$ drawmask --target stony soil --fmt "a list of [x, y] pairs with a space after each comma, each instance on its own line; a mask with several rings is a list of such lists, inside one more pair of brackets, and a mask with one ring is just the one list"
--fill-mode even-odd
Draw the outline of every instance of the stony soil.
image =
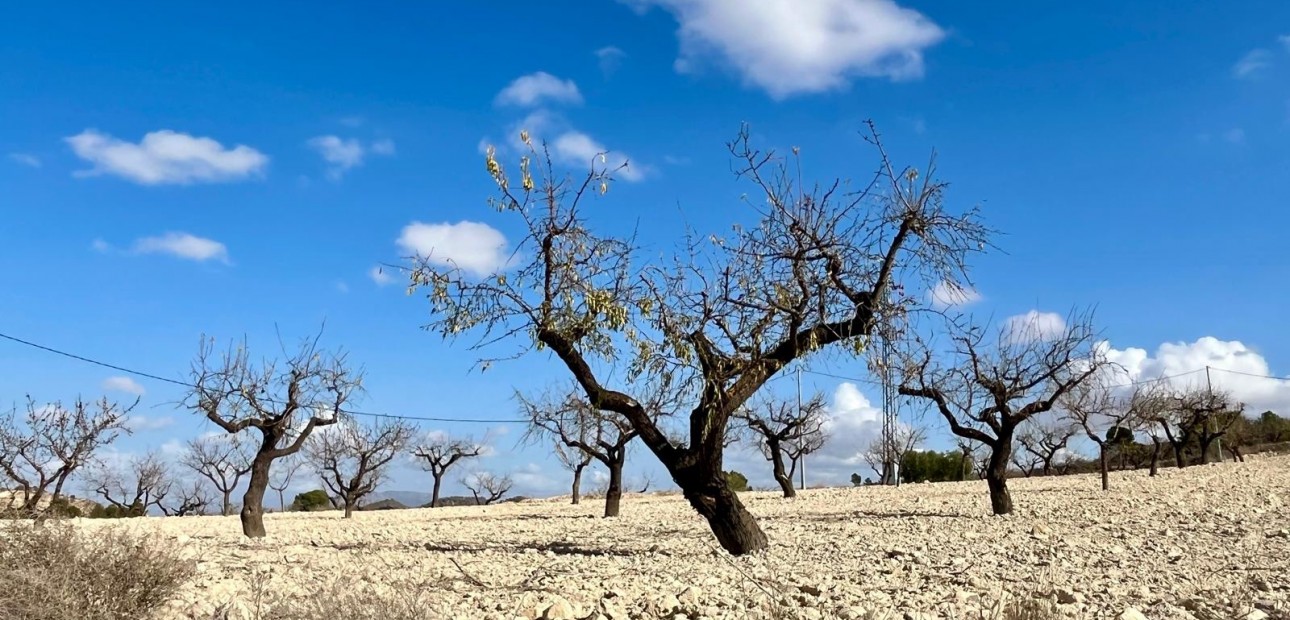
[[[347, 521], [335, 513], [270, 515], [267, 540], [243, 540], [236, 517], [147, 518], [128, 524], [176, 541], [197, 564], [198, 575], [174, 610], [176, 617], [209, 617], [212, 609], [231, 602], [232, 617], [310, 597], [374, 595], [417, 599], [416, 606], [432, 618], [858, 618], [894, 612], [893, 618], [979, 617], [1002, 597], [1047, 597], [1072, 618], [1277, 618], [1290, 599], [1290, 456], [1164, 471], [1154, 479], [1141, 472], [1113, 473], [1111, 492], [1100, 492], [1096, 477], [1078, 476], [1011, 481], [1017, 514], [991, 517], [984, 482], [815, 490], [789, 501], [764, 492], [742, 495], [772, 540], [768, 553], [735, 559], [719, 551], [701, 519], [675, 494], [625, 497], [622, 518], [604, 520], [594, 499], [575, 507], [553, 499], [504, 505], [359, 513]], [[104, 527], [104, 522], [80, 521], [83, 528]]]

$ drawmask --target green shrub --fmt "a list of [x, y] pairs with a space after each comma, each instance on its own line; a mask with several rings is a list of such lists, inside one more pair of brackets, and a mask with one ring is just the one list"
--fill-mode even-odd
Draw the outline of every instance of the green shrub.
[[25, 522], [12, 522], [0, 528], [0, 609], [7, 620], [132, 620], [158, 617], [158, 612], [192, 575], [192, 566], [168, 548], [136, 535], [114, 528], [102, 528], [91, 533], [79, 530], [64, 522], [49, 521], [41, 525]]
[[308, 512], [324, 510], [328, 510], [333, 508], [330, 498], [326, 491], [321, 489], [317, 489], [296, 495], [290, 508], [291, 510]]
[[727, 485], [732, 491], [739, 492], [749, 491], [750, 489], [747, 478], [739, 472], [733, 470], [725, 472], [725, 476]]
[[966, 477], [964, 470], [970, 466], [970, 462], [965, 461], [961, 452], [955, 451], [939, 452], [929, 451], [909, 451], [902, 457], [900, 467], [900, 477], [902, 482], [937, 482], [962, 480]]

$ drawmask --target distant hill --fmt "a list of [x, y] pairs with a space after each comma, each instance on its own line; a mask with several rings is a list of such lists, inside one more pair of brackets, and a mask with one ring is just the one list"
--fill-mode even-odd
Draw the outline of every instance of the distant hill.
[[360, 507], [360, 510], [368, 511], [383, 510], [392, 510], [407, 509], [408, 506], [394, 499], [384, 499], [374, 502], [368, 503]]
[[405, 506], [412, 507], [418, 507], [429, 503], [431, 497], [430, 493], [411, 491], [379, 491], [372, 494], [367, 498], [367, 502], [374, 503], [384, 500], [393, 500]]

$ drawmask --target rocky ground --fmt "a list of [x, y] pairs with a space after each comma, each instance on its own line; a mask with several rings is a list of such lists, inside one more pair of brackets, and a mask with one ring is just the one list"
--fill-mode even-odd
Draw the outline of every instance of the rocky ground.
[[[984, 482], [815, 490], [789, 501], [764, 492], [742, 495], [772, 540], [768, 553], [733, 559], [718, 549], [700, 518], [676, 495], [628, 496], [620, 519], [601, 520], [596, 500], [575, 507], [554, 499], [493, 506], [370, 512], [343, 521], [337, 513], [269, 515], [267, 540], [242, 539], [236, 517], [147, 518], [128, 524], [173, 540], [197, 563], [198, 576], [175, 607], [176, 616], [210, 618], [211, 609], [229, 604], [233, 617], [307, 598], [368, 595], [411, 600], [430, 617], [459, 618], [866, 618], [979, 617], [1002, 597], [1045, 597], [1072, 618], [1278, 618], [1290, 598], [1290, 456], [1161, 472], [1155, 479], [1140, 472], [1113, 473], [1110, 493], [1100, 492], [1096, 477], [1079, 476], [1011, 481], [1017, 514], [991, 517]], [[106, 523], [82, 520], [82, 528], [104, 527]]]

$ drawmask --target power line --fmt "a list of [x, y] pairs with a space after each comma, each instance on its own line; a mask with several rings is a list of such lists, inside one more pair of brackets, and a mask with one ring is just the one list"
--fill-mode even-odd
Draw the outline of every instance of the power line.
[[[61, 356], [136, 376], [168, 383], [188, 388], [197, 389], [195, 385], [185, 382], [97, 360], [1, 333], [0, 338]], [[478, 419], [414, 416], [375, 412], [341, 409], [339, 413], [351, 415], [428, 422], [469, 423], [512, 424], [528, 423], [527, 419]], [[270, 400], [264, 402], [280, 404]]]

